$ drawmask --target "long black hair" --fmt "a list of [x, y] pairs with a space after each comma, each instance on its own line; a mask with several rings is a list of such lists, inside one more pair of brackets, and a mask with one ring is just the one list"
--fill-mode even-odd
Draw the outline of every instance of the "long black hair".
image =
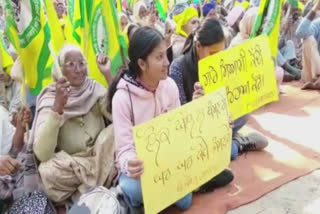
[[195, 40], [196, 38], [196, 41], [200, 42], [201, 46], [210, 46], [218, 43], [224, 40], [225, 40], [223, 29], [220, 23], [217, 19], [213, 18], [210, 18], [205, 20], [203, 24], [194, 32], [189, 35], [184, 45], [183, 52], [184, 54], [190, 50], [193, 46]]
[[120, 80], [123, 76], [125, 74], [129, 75], [135, 79], [141, 74], [141, 70], [138, 64], [138, 60], [141, 59], [145, 61], [147, 58], [153, 51], [164, 39], [163, 35], [157, 30], [153, 28], [149, 27], [141, 27], [134, 33], [132, 38], [129, 43], [128, 53], [130, 61], [128, 70], [124, 70], [118, 73], [111, 84], [109, 88], [108, 97], [108, 105], [107, 110], [112, 114], [112, 101], [113, 97], [117, 90], [117, 86]]

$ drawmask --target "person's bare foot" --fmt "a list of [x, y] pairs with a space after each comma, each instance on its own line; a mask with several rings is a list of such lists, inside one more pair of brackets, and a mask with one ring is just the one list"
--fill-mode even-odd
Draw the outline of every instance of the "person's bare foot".
[[313, 82], [309, 81], [310, 82], [306, 82], [302, 87], [301, 90], [305, 90], [310, 89], [313, 87]]
[[314, 90], [320, 90], [320, 78], [316, 79], [314, 79], [309, 82], [305, 83], [301, 89], [304, 90], [309, 90], [307, 89]]

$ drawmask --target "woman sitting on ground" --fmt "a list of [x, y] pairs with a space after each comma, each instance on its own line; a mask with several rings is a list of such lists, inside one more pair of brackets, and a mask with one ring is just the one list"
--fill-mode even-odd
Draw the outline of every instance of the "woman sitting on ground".
[[[74, 45], [67, 45], [63, 47], [58, 56], [58, 63], [62, 71], [64, 77], [60, 78], [54, 83], [46, 87], [38, 97], [36, 113], [34, 121], [34, 128], [30, 139], [33, 144], [34, 153], [40, 162], [39, 171], [45, 191], [49, 198], [56, 203], [64, 203], [68, 198], [77, 199], [81, 194], [86, 192], [92, 187], [103, 185], [109, 187], [113, 181], [114, 175], [114, 151], [113, 128], [110, 124], [111, 118], [107, 111], [107, 90], [101, 85], [88, 77], [89, 69], [88, 71], [87, 61], [80, 48]], [[100, 71], [109, 83], [111, 82], [111, 69], [110, 60], [102, 54], [97, 56], [97, 63]]]
[[[116, 155], [116, 163], [117, 167], [120, 172], [119, 185], [127, 198], [131, 206], [137, 208], [142, 208], [143, 203], [140, 177], [143, 173], [143, 160], [139, 160], [136, 153], [132, 130], [133, 126], [149, 121], [156, 117], [180, 106], [179, 97], [179, 92], [176, 85], [172, 79], [167, 77], [169, 62], [166, 55], [167, 49], [167, 45], [165, 39], [161, 33], [155, 29], [148, 27], [142, 27], [137, 30], [131, 39], [128, 52], [130, 60], [129, 69], [118, 74], [118, 78], [115, 79], [109, 90], [109, 101], [110, 105], [108, 110], [112, 113], [115, 129]], [[188, 209], [191, 205], [193, 195], [189, 194], [176, 203], [177, 208]]]

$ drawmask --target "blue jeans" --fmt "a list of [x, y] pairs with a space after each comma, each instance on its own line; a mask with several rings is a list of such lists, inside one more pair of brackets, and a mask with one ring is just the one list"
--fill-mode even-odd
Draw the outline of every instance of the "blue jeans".
[[[237, 134], [240, 129], [247, 123], [249, 116], [250, 115], [246, 115], [242, 117], [241, 117], [234, 121], [233, 133], [233, 137]], [[234, 139], [232, 139], [231, 156], [231, 160], [232, 160], [236, 159], [239, 155], [239, 147], [236, 140]]]
[[296, 59], [296, 55], [295, 46], [292, 40], [288, 40], [287, 42], [286, 40], [285, 46], [280, 49], [282, 50], [278, 50], [277, 55], [277, 63], [279, 66], [283, 66], [284, 64], [290, 60], [295, 59]]
[[[122, 190], [132, 206], [135, 207], [139, 207], [143, 205], [143, 201], [142, 194], [141, 185], [140, 181], [129, 177], [123, 174], [121, 174], [119, 180], [119, 184]], [[175, 203], [175, 204], [179, 209], [186, 210], [191, 207], [192, 203], [192, 193], [191, 193], [186, 196], [180, 200]]]

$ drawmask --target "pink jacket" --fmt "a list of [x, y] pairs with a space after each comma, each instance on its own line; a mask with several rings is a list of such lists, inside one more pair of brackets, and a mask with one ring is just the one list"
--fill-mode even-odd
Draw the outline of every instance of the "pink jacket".
[[[148, 121], [156, 117], [161, 114], [165, 113], [180, 106], [179, 93], [176, 83], [169, 77], [166, 80], [160, 81], [155, 93], [148, 91], [130, 83], [123, 79], [121, 79], [117, 86], [117, 91], [114, 96], [112, 102], [112, 113], [115, 133], [116, 153], [116, 165], [122, 174], [123, 173], [128, 175], [127, 168], [127, 164], [128, 160], [135, 158], [136, 154], [133, 136], [132, 127]], [[132, 122], [132, 112], [133, 112], [134, 124]], [[131, 107], [131, 99], [132, 103], [133, 111]], [[130, 100], [129, 92], [131, 96]]]

